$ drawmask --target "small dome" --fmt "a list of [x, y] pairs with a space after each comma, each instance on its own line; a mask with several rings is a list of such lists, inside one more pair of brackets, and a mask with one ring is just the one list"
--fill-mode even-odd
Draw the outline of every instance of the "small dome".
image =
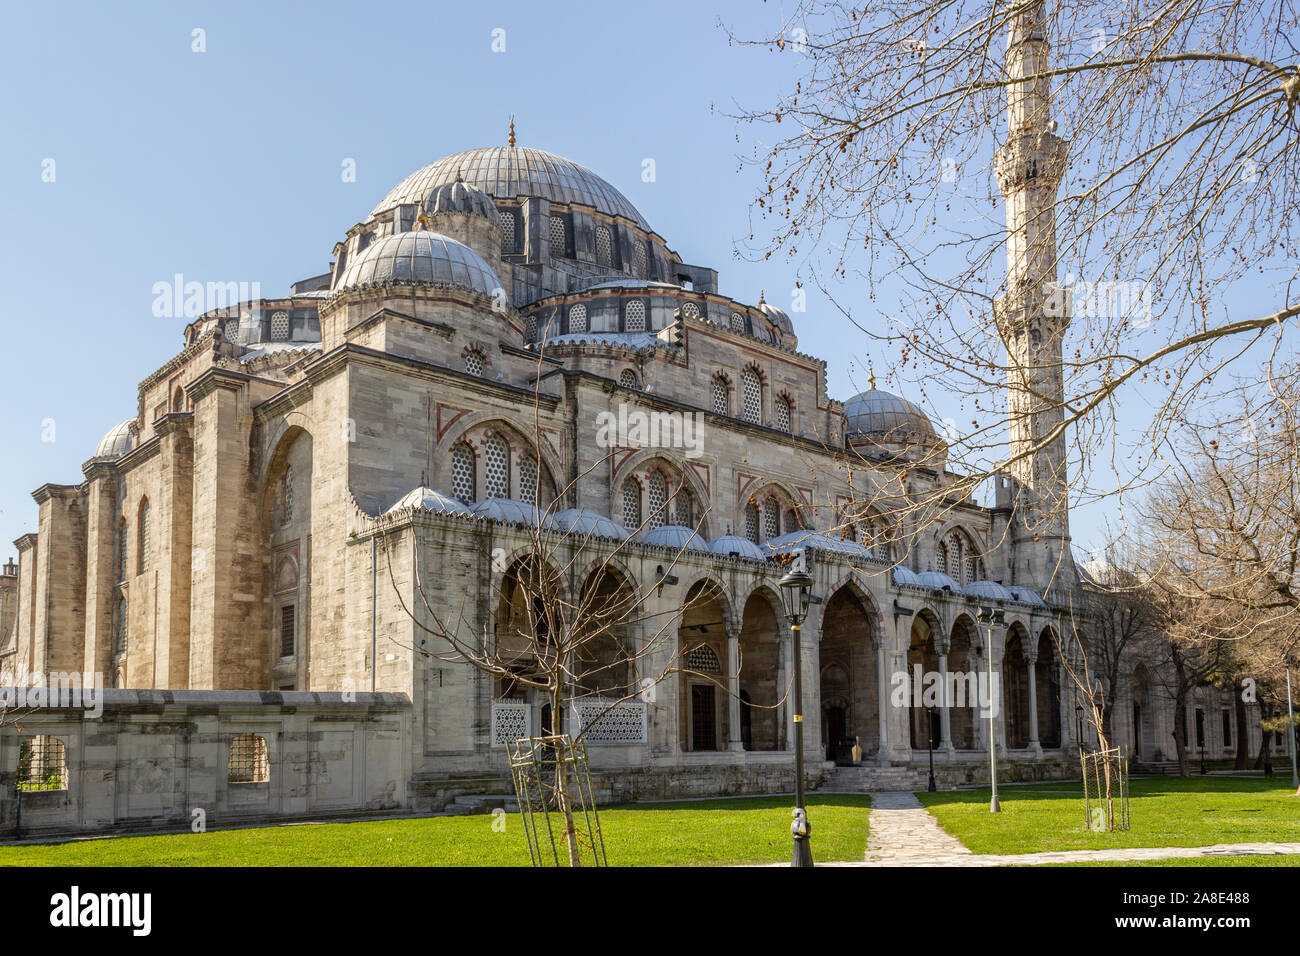
[[538, 510], [535, 505], [509, 498], [490, 498], [472, 505], [469, 510], [473, 515], [485, 519], [510, 524], [538, 525]]
[[771, 554], [786, 553], [804, 548], [813, 548], [821, 551], [856, 556], [870, 556], [870, 550], [852, 541], [829, 537], [821, 533], [799, 530], [768, 539], [762, 546]]
[[900, 565], [893, 568], [892, 574], [894, 585], [901, 586], [918, 587], [923, 586], [919, 579], [918, 575], [910, 569]]
[[1047, 605], [1043, 598], [1035, 591], [1022, 587], [1014, 586], [1007, 589], [1010, 593], [1014, 601], [1023, 604], [1035, 606], [1046, 607]]
[[389, 514], [410, 509], [417, 509], [439, 514], [451, 514], [471, 516], [472, 511], [457, 499], [427, 487], [421, 486], [412, 490], [384, 513]]
[[873, 388], [850, 398], [845, 404], [843, 413], [846, 427], [846, 438], [863, 437], [889, 441], [935, 440], [937, 436], [932, 422], [919, 406], [894, 394]]
[[491, 197], [480, 189], [457, 178], [454, 182], [437, 185], [429, 190], [423, 201], [423, 211], [430, 216], [440, 213], [459, 213], [469, 215], [477, 215], [487, 219], [495, 225], [499, 222], [497, 208]]
[[794, 331], [791, 320], [785, 311], [766, 302], [762, 292], [756, 307], [775, 326], [784, 333], [793, 335]]
[[641, 534], [639, 540], [645, 544], [671, 548], [677, 551], [691, 550], [696, 551], [709, 552], [710, 548], [708, 544], [703, 538], [690, 528], [680, 525], [664, 525]]
[[131, 451], [133, 447], [133, 441], [130, 431], [130, 426], [134, 423], [135, 419], [130, 419], [115, 426], [102, 438], [97, 447], [94, 455], [96, 459], [102, 458], [117, 459]]
[[961, 588], [957, 581], [943, 572], [927, 571], [916, 575], [918, 585], [938, 590], [947, 590], [960, 593]]
[[578, 534], [587, 537], [608, 538], [621, 541], [628, 537], [628, 532], [621, 526], [604, 516], [582, 509], [568, 509], [554, 514], [549, 521], [551, 528], [566, 534]]
[[756, 560], [765, 560], [765, 555], [758, 545], [746, 538], [735, 535], [723, 535], [713, 540], [709, 545], [709, 550], [716, 554]]
[[968, 584], [961, 590], [969, 596], [1001, 601], [1014, 601], [1015, 599], [1007, 588], [996, 582], [988, 580], [978, 580]]
[[390, 282], [407, 282], [458, 287], [489, 296], [504, 286], [493, 270], [479, 254], [456, 240], [442, 234], [425, 230], [417, 230], [384, 237], [371, 244], [348, 265], [333, 287], [334, 292]]

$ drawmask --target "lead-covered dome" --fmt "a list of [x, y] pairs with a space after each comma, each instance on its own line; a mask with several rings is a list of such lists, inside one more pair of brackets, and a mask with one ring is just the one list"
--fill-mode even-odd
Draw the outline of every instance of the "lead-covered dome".
[[423, 203], [432, 190], [459, 180], [484, 192], [496, 200], [514, 200], [519, 197], [535, 197], [562, 204], [577, 203], [594, 207], [598, 212], [630, 219], [647, 232], [651, 231], [648, 222], [621, 192], [591, 170], [562, 157], [537, 149], [522, 147], [488, 147], [461, 152], [436, 161], [412, 173], [388, 193], [371, 212], [372, 218], [398, 205]]
[[430, 216], [440, 213], [456, 213], [481, 216], [496, 224], [498, 220], [498, 211], [491, 197], [484, 191], [457, 178], [454, 182], [440, 184], [431, 188], [423, 199], [423, 211]]
[[860, 437], [888, 441], [935, 440], [937, 436], [932, 422], [919, 406], [897, 395], [873, 388], [852, 397], [844, 404], [845, 433], [848, 440]]
[[794, 334], [793, 324], [788, 314], [783, 310], [766, 302], [764, 293], [760, 293], [760, 298], [756, 308], [776, 327], [786, 334]]
[[333, 291], [397, 282], [409, 282], [452, 286], [491, 296], [504, 286], [492, 268], [478, 253], [457, 240], [436, 232], [419, 230], [383, 237], [368, 247], [349, 264], [335, 283]]
[[133, 447], [133, 439], [129, 428], [134, 422], [134, 418], [120, 423], [106, 433], [97, 446], [94, 457], [98, 459], [102, 458], [115, 459], [119, 458], [131, 451]]

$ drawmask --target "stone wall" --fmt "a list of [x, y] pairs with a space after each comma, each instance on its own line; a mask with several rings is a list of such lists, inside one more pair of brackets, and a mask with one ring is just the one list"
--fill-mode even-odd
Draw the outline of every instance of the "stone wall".
[[[411, 704], [405, 695], [363, 693], [346, 702], [343, 695], [300, 692], [163, 691], [106, 690], [101, 718], [77, 709], [41, 709], [23, 714], [21, 725], [0, 726], [0, 840], [13, 839], [19, 812], [15, 784], [21, 741], [43, 734], [58, 738], [65, 747], [65, 789], [24, 792], [21, 796], [21, 837], [188, 828], [200, 809], [209, 828], [308, 817], [315, 818], [399, 810], [409, 806]], [[230, 782], [231, 741], [240, 734], [255, 734], [265, 741], [267, 780], [252, 782]]]

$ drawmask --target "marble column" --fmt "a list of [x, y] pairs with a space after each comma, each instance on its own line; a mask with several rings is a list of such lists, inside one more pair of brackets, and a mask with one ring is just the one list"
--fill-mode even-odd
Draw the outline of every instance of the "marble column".
[[744, 750], [741, 728], [741, 709], [739, 673], [740, 665], [739, 636], [738, 631], [729, 625], [727, 629], [727, 680], [728, 702], [728, 751], [739, 752]]
[[1026, 646], [1024, 656], [1027, 663], [1028, 675], [1029, 734], [1028, 746], [1037, 756], [1041, 756], [1042, 749], [1039, 740], [1039, 733], [1037, 713], [1036, 665], [1037, 653], [1037, 645]]

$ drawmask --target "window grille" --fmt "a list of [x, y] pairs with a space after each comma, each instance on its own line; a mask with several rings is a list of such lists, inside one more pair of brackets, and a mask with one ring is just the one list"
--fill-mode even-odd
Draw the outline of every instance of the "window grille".
[[744, 512], [745, 530], [745, 536], [750, 540], [757, 544], [759, 541], [759, 519], [757, 506], [751, 502], [746, 507]]
[[667, 484], [663, 475], [657, 471], [651, 473], [648, 479], [647, 490], [647, 502], [649, 510], [648, 525], [651, 529], [657, 528], [667, 523], [666, 505], [667, 501]]
[[466, 355], [465, 362], [465, 371], [471, 375], [478, 376], [482, 376], [484, 369], [484, 357], [478, 350], [472, 350]]
[[802, 523], [799, 519], [797, 513], [793, 508], [786, 511], [784, 527], [785, 532], [788, 533], [802, 529]]
[[631, 369], [625, 369], [620, 373], [619, 382], [620, 387], [634, 389], [638, 388], [638, 381], [635, 371]]
[[715, 376], [712, 382], [713, 392], [713, 410], [717, 415], [730, 415], [729, 396], [729, 389], [725, 380], [720, 376]]
[[114, 655], [118, 657], [122, 656], [126, 653], [127, 645], [127, 601], [125, 597], [119, 596], [114, 607]]
[[743, 333], [745, 330], [745, 318], [740, 312], [732, 312], [730, 318], [730, 326], [732, 331]]
[[224, 326], [223, 333], [225, 339], [231, 342], [239, 342], [239, 321], [236, 319], [231, 319], [226, 322]]
[[281, 525], [287, 525], [292, 521], [294, 502], [294, 478], [292, 466], [287, 466], [282, 481], [281, 506]]
[[764, 502], [763, 515], [763, 531], [765, 539], [776, 538], [780, 533], [780, 506], [776, 499], [770, 497]]
[[460, 443], [453, 449], [451, 473], [452, 477], [451, 484], [453, 496], [467, 503], [475, 501], [475, 455], [471, 448], [465, 443]]
[[641, 523], [641, 489], [639, 483], [634, 479], [628, 479], [624, 484], [622, 494], [622, 514], [624, 527], [631, 532], [635, 532]]
[[684, 317], [695, 319], [700, 318], [700, 311], [698, 305], [692, 301], [686, 301], [681, 307], [681, 312]]
[[280, 614], [280, 657], [292, 657], [295, 653], [295, 644], [296, 610], [295, 605], [290, 604], [282, 606]]
[[138, 573], [142, 574], [147, 570], [149, 562], [150, 538], [149, 515], [149, 504], [148, 499], [144, 499], [140, 505], [138, 523]]
[[609, 227], [604, 225], [597, 225], [595, 231], [596, 261], [599, 266], [608, 267], [612, 266], [613, 258], [612, 236]]
[[553, 257], [566, 257], [566, 247], [565, 222], [562, 216], [550, 216], [549, 221], [549, 234], [550, 252]]
[[648, 278], [648, 254], [646, 246], [643, 242], [637, 242], [635, 246], [635, 274], [639, 277], [644, 278]]
[[587, 308], [585, 304], [578, 304], [571, 307], [569, 311], [569, 332], [574, 333], [586, 333], [588, 330], [588, 323]]
[[16, 780], [17, 789], [24, 792], [41, 791], [59, 791], [68, 789], [68, 774], [66, 762], [66, 746], [61, 739], [47, 735], [37, 735], [20, 742]]
[[691, 494], [684, 488], [680, 488], [675, 496], [676, 515], [675, 519], [677, 524], [694, 529], [695, 525], [693, 501]]
[[529, 456], [520, 463], [520, 500], [530, 504], [537, 504], [538, 462], [535, 457]]
[[119, 520], [118, 533], [117, 578], [119, 582], [124, 582], [127, 577], [128, 526], [124, 517]]
[[689, 670], [699, 673], [712, 674], [722, 673], [719, 659], [713, 648], [705, 643], [693, 649], [687, 654], [686, 663]]
[[529, 314], [525, 316], [525, 336], [527, 341], [536, 341], [538, 330], [536, 314]]
[[639, 299], [634, 299], [627, 302], [625, 308], [625, 332], [644, 332], [646, 328], [645, 315], [645, 306], [643, 301]]
[[761, 381], [757, 373], [751, 369], [747, 369], [744, 373], [742, 382], [743, 388], [743, 410], [745, 420], [752, 423], [761, 423], [762, 416], [761, 399]]
[[249, 733], [235, 735], [231, 740], [228, 764], [228, 782], [233, 784], [246, 783], [267, 783], [270, 779], [268, 750], [265, 736]]
[[270, 330], [272, 341], [286, 341], [289, 337], [290, 325], [289, 314], [285, 311], [278, 311], [272, 314]]
[[792, 421], [790, 401], [783, 396], [777, 399], [775, 407], [775, 424], [778, 429], [789, 434], [792, 430]]
[[508, 455], [505, 442], [499, 437], [494, 435], [488, 439], [485, 448], [485, 491], [488, 498], [498, 497], [509, 498], [509, 482]]
[[516, 248], [516, 238], [515, 217], [512, 210], [498, 210], [499, 223], [503, 236], [503, 251], [509, 254], [514, 253]]

